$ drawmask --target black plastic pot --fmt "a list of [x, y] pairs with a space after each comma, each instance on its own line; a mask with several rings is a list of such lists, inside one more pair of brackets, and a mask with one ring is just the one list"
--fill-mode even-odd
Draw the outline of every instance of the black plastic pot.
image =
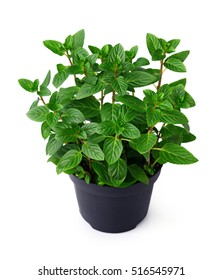
[[74, 184], [79, 207], [80, 212], [82, 216], [94, 229], [105, 232], [114, 233], [118, 233], [130, 230], [136, 227], [138, 223], [142, 221], [147, 214], [154, 184], [159, 176], [161, 169], [155, 175], [151, 177], [148, 185], [141, 183], [136, 184], [126, 188], [118, 188], [106, 186], [99, 186], [95, 184], [86, 184], [84, 180], [81, 180], [72, 175], [70, 177]]

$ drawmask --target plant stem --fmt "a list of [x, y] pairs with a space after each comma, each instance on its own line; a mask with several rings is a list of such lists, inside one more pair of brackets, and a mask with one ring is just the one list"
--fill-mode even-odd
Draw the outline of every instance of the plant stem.
[[[70, 58], [68, 51], [67, 50], [67, 54], [66, 52], [65, 55], [68, 59], [71, 66], [73, 66], [73, 63]], [[76, 79], [76, 74], [74, 74], [74, 79]]]
[[101, 99], [100, 97], [101, 103], [101, 107], [103, 105], [104, 99], [104, 93], [102, 89], [101, 94]]
[[71, 66], [73, 65], [73, 64], [69, 56], [68, 52], [66, 53], [65, 54], [69, 61]]
[[[156, 87], [157, 91], [161, 86], [163, 72], [163, 68], [164, 62], [163, 58], [160, 62], [160, 78], [158, 82], [158, 85]], [[153, 126], [148, 129], [148, 133], [151, 133], [153, 129], [154, 126]], [[156, 104], [154, 104], [154, 111], [156, 108]]]
[[89, 168], [91, 174], [92, 168], [92, 163], [90, 158], [88, 158], [89, 162]]
[[162, 59], [160, 63], [160, 78], [157, 86], [157, 90], [161, 87], [162, 77], [163, 72], [163, 68], [164, 60]]
[[151, 168], [153, 168], [158, 161], [159, 159], [158, 157], [153, 164], [152, 163]]
[[46, 105], [46, 103], [41, 95], [40, 98], [44, 105]]
[[115, 91], [113, 91], [112, 94], [112, 104], [116, 103], [115, 102]]

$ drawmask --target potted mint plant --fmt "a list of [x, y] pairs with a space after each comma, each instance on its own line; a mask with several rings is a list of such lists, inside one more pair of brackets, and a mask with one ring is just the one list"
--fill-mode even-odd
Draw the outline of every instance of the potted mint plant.
[[[180, 79], [167, 84], [163, 84], [163, 74], [166, 69], [176, 72], [187, 72], [184, 63], [190, 51], [175, 52], [181, 40], [175, 39], [167, 41], [148, 33], [146, 37], [146, 42], [152, 61], [158, 61], [159, 69], [149, 67], [150, 61], [145, 57], [136, 57], [139, 48], [135, 46], [126, 51], [120, 43], [114, 46], [107, 44], [100, 48], [90, 45], [88, 51], [83, 47], [85, 34], [83, 29], [76, 33], [67, 37], [64, 43], [53, 40], [47, 40], [43, 42], [45, 46], [54, 53], [60, 56], [66, 56], [68, 65], [57, 64], [57, 71], [52, 80], [55, 90], [50, 86], [51, 72], [49, 71], [43, 81], [23, 79], [19, 79], [20, 86], [27, 91], [36, 94], [37, 98], [32, 104], [27, 114], [30, 119], [37, 122], [41, 122], [41, 135], [47, 141], [46, 150], [50, 162], [54, 163], [58, 174], [64, 172], [68, 174], [74, 183], [81, 214], [95, 229], [107, 232], [122, 232], [132, 229], [146, 216], [154, 183], [157, 179], [160, 173], [162, 165], [168, 162], [175, 164], [189, 164], [194, 163], [198, 160], [185, 148], [181, 144], [195, 140], [195, 136], [190, 131], [188, 120], [184, 113], [185, 109], [195, 106], [195, 102], [191, 95], [185, 90], [186, 79]], [[70, 82], [69, 86], [63, 85], [66, 80]]]

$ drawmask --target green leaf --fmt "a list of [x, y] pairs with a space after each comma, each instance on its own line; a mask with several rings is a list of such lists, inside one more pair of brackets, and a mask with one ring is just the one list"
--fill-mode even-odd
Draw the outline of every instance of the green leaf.
[[195, 106], [195, 104], [196, 106], [195, 101], [191, 95], [187, 92], [186, 91], [183, 99], [184, 100], [180, 100], [182, 101], [178, 104], [180, 108], [190, 108]]
[[124, 137], [131, 139], [135, 139], [140, 137], [140, 132], [138, 128], [132, 124], [130, 123], [124, 123], [122, 127], [121, 135]]
[[156, 125], [160, 120], [160, 118], [161, 114], [159, 109], [154, 109], [154, 106], [153, 105], [149, 105], [147, 108], [146, 114], [146, 118], [148, 126], [151, 127]]
[[98, 128], [98, 123], [90, 122], [92, 123], [89, 123], [85, 124], [81, 127], [83, 131], [85, 131], [87, 135], [91, 135], [95, 134]]
[[61, 147], [63, 143], [62, 142], [62, 141], [56, 139], [55, 136], [56, 135], [50, 135], [48, 142], [46, 146], [46, 154], [52, 155], [58, 151]]
[[147, 134], [142, 134], [139, 138], [133, 141], [134, 144], [137, 151], [141, 154], [143, 154], [151, 150], [156, 143], [157, 143], [157, 139], [156, 135], [155, 135], [151, 133], [145, 133]]
[[100, 183], [111, 186], [113, 185], [111, 181], [110, 180], [106, 166], [103, 163], [99, 162], [92, 162], [92, 167], [96, 174], [97, 174], [99, 178], [98, 183]]
[[137, 59], [133, 64], [137, 67], [145, 66], [150, 64], [149, 60], [143, 57], [141, 57]]
[[132, 109], [133, 109], [140, 112], [146, 112], [146, 104], [138, 98], [134, 96], [126, 95], [122, 96], [118, 96], [117, 98], [117, 101], [121, 102], [126, 105]]
[[79, 89], [77, 86], [71, 86], [73, 87], [61, 88], [60, 87], [59, 93], [59, 97], [62, 104], [66, 103], [74, 99], [75, 93], [76, 95]]
[[51, 112], [47, 114], [46, 119], [47, 122], [49, 126], [53, 129], [54, 127], [57, 123], [59, 119], [60, 115], [57, 113], [56, 113]]
[[186, 68], [184, 64], [178, 59], [169, 57], [164, 63], [164, 66], [169, 69], [176, 72], [186, 72]]
[[145, 89], [143, 92], [145, 96], [143, 100], [147, 105], [148, 103], [148, 107], [149, 106], [155, 107], [154, 106], [157, 102], [157, 93], [149, 89]]
[[68, 38], [65, 39], [65, 41], [64, 45], [66, 49], [71, 50], [72, 50], [73, 46], [73, 37], [74, 36], [70, 35], [66, 37]]
[[110, 120], [104, 120], [106, 121], [102, 121], [99, 125], [98, 123], [97, 131], [95, 131], [99, 134], [106, 135], [106, 136], [115, 134], [116, 130], [116, 123], [115, 125], [114, 121]]
[[38, 99], [34, 101], [31, 105], [29, 109], [31, 109], [38, 106], [39, 100], [39, 98], [36, 98]]
[[41, 85], [40, 87], [40, 91], [39, 91], [36, 93], [40, 96], [50, 96], [51, 94], [51, 92], [48, 88]]
[[177, 110], [172, 110], [166, 111], [168, 110], [162, 110], [161, 113], [160, 121], [165, 122], [163, 123], [174, 124], [183, 124], [188, 122], [188, 120], [186, 116], [181, 112]]
[[42, 84], [40, 85], [44, 88], [45, 86], [47, 88], [50, 82], [51, 78], [51, 71], [49, 70]]
[[51, 129], [47, 122], [46, 121], [42, 123], [41, 128], [41, 132], [43, 139], [47, 139], [50, 135], [51, 133]]
[[107, 162], [109, 165], [113, 164], [120, 158], [123, 148], [122, 141], [119, 139], [115, 137], [110, 137], [106, 139], [104, 143], [103, 149], [105, 156], [105, 158]]
[[102, 121], [111, 120], [117, 121], [116, 120], [118, 116], [118, 112], [119, 108], [118, 104], [114, 104], [106, 103], [102, 105], [100, 113], [101, 115]]
[[186, 84], [186, 78], [182, 78], [184, 79], [181, 79], [169, 84], [170, 87], [173, 87], [179, 85], [183, 85], [185, 88]]
[[125, 52], [123, 46], [120, 44], [118, 44], [114, 46], [111, 50], [109, 54], [108, 61], [110, 62], [117, 63], [122, 62], [122, 64], [125, 60]]
[[118, 119], [119, 118], [124, 122], [128, 122], [132, 121], [135, 117], [137, 113], [136, 112], [136, 111], [128, 107], [127, 105], [123, 104], [119, 106], [118, 105], [118, 110], [116, 115]]
[[127, 94], [126, 93], [127, 89], [127, 84], [124, 78], [125, 77], [119, 76], [118, 78], [114, 78], [110, 80], [111, 85], [115, 91], [121, 95]]
[[53, 111], [57, 111], [57, 110], [61, 109], [60, 98], [58, 92], [54, 92], [51, 96], [48, 104], [47, 105], [49, 109]]
[[62, 142], [62, 143], [71, 142], [75, 142], [78, 138], [80, 133], [80, 129], [78, 125], [72, 126], [74, 127], [60, 128], [61, 129], [56, 128], [56, 139]]
[[94, 117], [98, 115], [100, 111], [100, 104], [96, 99], [95, 97], [91, 96], [80, 100], [75, 100], [70, 103], [70, 107], [73, 107], [80, 110], [82, 112], [86, 119], [88, 119]]
[[85, 118], [81, 111], [77, 109], [73, 108], [72, 108], [65, 110], [65, 114], [62, 117], [62, 118], [64, 122], [69, 124], [76, 123], [82, 123], [85, 119]]
[[97, 47], [90, 45], [88, 47], [93, 54], [100, 54], [100, 49]]
[[102, 82], [99, 82], [95, 85], [85, 84], [81, 87], [79, 92], [77, 93], [76, 98], [78, 99], [82, 99], [90, 96], [101, 91], [105, 88], [106, 84]]
[[179, 39], [173, 39], [169, 41], [168, 41], [166, 45], [167, 49], [166, 51], [167, 53], [171, 53], [175, 51], [177, 46], [179, 45], [180, 41]]
[[128, 166], [128, 169], [133, 178], [134, 178], [139, 181], [147, 185], [149, 183], [149, 179], [143, 169], [137, 166], [136, 164], [131, 164], [133, 165]]
[[82, 152], [88, 157], [95, 160], [102, 161], [104, 160], [104, 154], [99, 145], [91, 142], [85, 142], [82, 146]]
[[174, 137], [174, 136], [181, 135], [181, 144], [182, 142], [184, 143], [188, 142], [193, 141], [196, 139], [195, 135], [189, 132], [187, 132], [187, 130], [181, 127], [170, 124], [168, 124], [161, 129], [162, 139], [168, 141]]
[[38, 106], [36, 107], [35, 107], [29, 110], [27, 114], [28, 118], [29, 118], [34, 121], [40, 122], [44, 122], [46, 119], [46, 115], [47, 115], [49, 111], [47, 107], [43, 106]]
[[127, 173], [127, 165], [125, 161], [123, 159], [119, 158], [114, 164], [108, 166], [108, 173], [111, 180], [114, 186], [117, 187], [125, 180]]
[[32, 89], [35, 93], [38, 89], [39, 83], [39, 81], [37, 78], [36, 80], [34, 80]]
[[163, 60], [166, 56], [167, 55], [163, 54], [163, 50], [162, 49], [159, 49], [155, 50], [152, 56], [152, 60], [154, 61], [158, 61]]
[[160, 42], [158, 38], [154, 35], [150, 33], [147, 33], [146, 40], [147, 45], [149, 52], [151, 55], [152, 57], [153, 55], [154, 54], [156, 50], [161, 49], [162, 49], [161, 43]]
[[63, 44], [60, 42], [53, 40], [46, 40], [44, 41], [43, 42], [44, 46], [46, 47], [54, 53], [59, 55], [62, 56], [63, 56], [65, 52], [65, 48]]
[[[37, 91], [38, 86], [37, 82], [38, 84], [38, 80], [36, 80], [33, 82], [27, 79], [19, 79], [18, 81], [21, 87], [27, 91], [29, 92], [33, 92]], [[37, 84], [37, 88], [36, 86]]]
[[177, 53], [170, 56], [169, 58], [174, 58], [180, 60], [182, 62], [186, 61], [185, 60], [188, 56], [190, 52], [191, 51], [184, 51]]
[[152, 84], [159, 80], [159, 75], [155, 75], [147, 72], [141, 71], [132, 71], [127, 75], [125, 79], [128, 84], [133, 87], [141, 87]]
[[80, 47], [83, 47], [84, 43], [85, 36], [85, 32], [83, 29], [77, 32], [73, 35], [73, 48], [76, 49]]
[[89, 77], [85, 77], [81, 80], [84, 81], [86, 83], [87, 83], [94, 86], [97, 82], [98, 80], [99, 79], [95, 76], [87, 76]]
[[80, 151], [73, 149], [71, 150], [70, 150], [66, 153], [63, 156], [58, 163], [57, 166], [56, 170], [58, 174], [59, 174], [65, 171], [73, 168], [77, 166], [81, 162], [82, 158], [82, 156], [81, 151]]
[[69, 76], [68, 72], [66, 71], [68, 70], [64, 70], [59, 72], [54, 76], [53, 81], [54, 82], [52, 82], [55, 87], [57, 88], [62, 85]]
[[190, 164], [194, 163], [198, 161], [198, 159], [193, 156], [192, 153], [191, 153], [183, 147], [179, 145], [172, 143], [168, 143], [158, 150], [160, 151], [159, 153], [160, 157], [158, 161], [158, 162], [163, 163], [168, 162], [176, 164]]

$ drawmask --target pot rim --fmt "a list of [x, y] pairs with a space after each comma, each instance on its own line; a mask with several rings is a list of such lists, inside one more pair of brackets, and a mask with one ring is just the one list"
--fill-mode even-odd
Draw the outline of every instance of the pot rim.
[[158, 170], [154, 175], [149, 178], [149, 182], [150, 183], [146, 184], [139, 182], [127, 187], [123, 188], [114, 187], [105, 185], [101, 186], [98, 185], [93, 183], [87, 184], [83, 179], [79, 179], [79, 178], [72, 174], [68, 175], [74, 184], [76, 188], [80, 189], [83, 191], [99, 195], [103, 195], [107, 194], [111, 196], [116, 196], [120, 197], [122, 195], [126, 196], [127, 195], [131, 196], [139, 192], [145, 191], [147, 188], [152, 187], [155, 182], [158, 178], [160, 174], [162, 167], [161, 165]]

